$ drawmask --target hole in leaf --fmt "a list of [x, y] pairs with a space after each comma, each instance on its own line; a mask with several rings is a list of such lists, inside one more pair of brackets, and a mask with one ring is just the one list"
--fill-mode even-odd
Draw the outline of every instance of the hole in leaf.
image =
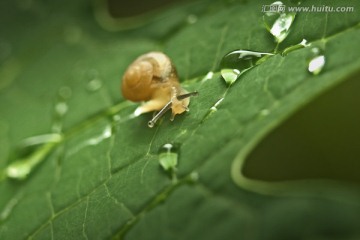
[[360, 86], [360, 72], [340, 85], [327, 92], [296, 113], [266, 137], [249, 155], [244, 165], [243, 172], [245, 176], [254, 179], [259, 179], [269, 181], [309, 179], [319, 179], [321, 178], [355, 182], [360, 185], [360, 112], [359, 108], [360, 104], [360, 96], [359, 92]]

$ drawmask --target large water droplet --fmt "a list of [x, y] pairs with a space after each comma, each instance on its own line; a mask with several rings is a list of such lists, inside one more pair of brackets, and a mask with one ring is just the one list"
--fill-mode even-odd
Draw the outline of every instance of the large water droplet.
[[172, 171], [176, 170], [176, 167], [178, 163], [178, 146], [174, 145], [176, 144], [166, 143], [159, 149], [159, 162], [162, 168], [166, 171]]
[[264, 22], [266, 27], [271, 34], [275, 37], [276, 42], [280, 43], [281, 42], [286, 38], [290, 31], [289, 31], [292, 24], [295, 18], [296, 13], [286, 13], [285, 10], [285, 6], [281, 1], [277, 1], [269, 5], [265, 5], [263, 6], [268, 6], [268, 9], [262, 9], [265, 13], [263, 17]]
[[26, 178], [31, 171], [32, 167], [32, 166], [25, 161], [17, 161], [7, 167], [6, 172], [7, 176], [10, 178], [22, 180]]
[[241, 74], [262, 62], [261, 59], [267, 56], [274, 55], [270, 53], [259, 52], [244, 50], [235, 50], [225, 55], [220, 62], [221, 74], [226, 83], [229, 85], [233, 84], [237, 80]]
[[289, 32], [290, 27], [292, 23], [295, 18], [295, 14], [281, 14], [280, 16], [275, 22], [270, 30], [270, 33], [275, 37], [276, 41], [280, 43], [281, 42], [286, 38]]
[[316, 47], [311, 49], [312, 55], [312, 57], [309, 62], [308, 67], [308, 71], [313, 74], [315, 75], [319, 74], [322, 70], [325, 64], [325, 57], [322, 52], [319, 48]]

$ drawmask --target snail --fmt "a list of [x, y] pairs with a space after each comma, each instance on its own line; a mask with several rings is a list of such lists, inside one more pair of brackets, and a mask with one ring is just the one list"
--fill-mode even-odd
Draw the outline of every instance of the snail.
[[159, 111], [148, 123], [148, 127], [153, 127], [158, 119], [166, 112], [170, 109], [172, 110], [171, 121], [173, 121], [175, 116], [189, 110], [188, 107], [190, 101], [189, 97], [198, 95], [198, 91], [192, 92], [188, 92], [180, 86], [176, 70], [173, 64], [168, 56], [161, 52], [149, 52], [138, 57], [126, 70], [123, 77], [121, 87], [122, 95], [127, 99], [134, 102], [145, 102], [135, 110], [135, 117], [143, 113], [154, 111]]

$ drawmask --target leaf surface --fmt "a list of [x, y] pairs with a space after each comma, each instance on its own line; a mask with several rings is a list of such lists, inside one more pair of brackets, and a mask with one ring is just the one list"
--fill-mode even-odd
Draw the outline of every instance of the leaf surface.
[[[292, 114], [321, 94], [343, 82], [360, 71], [360, 52], [353, 48], [360, 40], [358, 1], [347, 1], [346, 5], [355, 7], [355, 11], [347, 13], [298, 13], [287, 38], [278, 47], [262, 22], [262, 4], [236, 1], [204, 1], [182, 4], [156, 13], [157, 18], [147, 17], [137, 28], [111, 32], [103, 29], [95, 20], [88, 1], [54, 3], [17, 1], [1, 4], [1, 36], [2, 45], [0, 75], [0, 165], [4, 171], [11, 162], [24, 159], [25, 163], [41, 152], [39, 160], [25, 180], [19, 181], [3, 177], [0, 183], [0, 239], [64, 239], [104, 239], [111, 238], [142, 239], [277, 239], [320, 236], [326, 238], [328, 229], [345, 237], [360, 236], [359, 199], [358, 187], [340, 186], [338, 182], [290, 181], [270, 183], [245, 177], [242, 173], [243, 165], [248, 154], [267, 134]], [[124, 100], [119, 92], [119, 80], [128, 65], [140, 54], [157, 49], [168, 54], [176, 66], [184, 88], [199, 91], [200, 95], [191, 99], [190, 112], [177, 116], [172, 123], [167, 114], [153, 130], [146, 126], [151, 114], [129, 118], [137, 106]], [[219, 65], [222, 56], [235, 49], [245, 49], [276, 54], [245, 73], [230, 87], [221, 79]], [[160, 167], [158, 151], [165, 143], [175, 143], [179, 145], [176, 181]], [[313, 45], [324, 49], [326, 64], [320, 75], [311, 75], [307, 70]], [[17, 147], [22, 140], [30, 137], [61, 133], [61, 140], [55, 143], [50, 141], [26, 149]], [[295, 50], [282, 57], [278, 52], [301, 42], [305, 38], [312, 46]], [[302, 6], [331, 4], [327, 1], [305, 1]], [[101, 14], [101, 5], [93, 4], [96, 13]], [[223, 98], [216, 111], [210, 109]], [[100, 20], [103, 27], [110, 23]]]

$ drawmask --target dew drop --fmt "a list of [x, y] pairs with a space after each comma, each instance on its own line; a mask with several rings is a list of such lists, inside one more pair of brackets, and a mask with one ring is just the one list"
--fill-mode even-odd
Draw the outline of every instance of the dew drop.
[[166, 171], [172, 171], [176, 170], [176, 167], [178, 163], [178, 146], [175, 145], [177, 144], [165, 143], [159, 150], [159, 162], [162, 168]]
[[67, 101], [71, 96], [72, 92], [71, 88], [67, 87], [68, 86], [63, 86], [58, 90], [58, 94], [57, 101], [54, 108], [54, 117], [52, 127], [52, 131], [56, 133], [61, 133], [62, 131], [63, 119], [66, 113], [68, 112], [69, 108]]
[[220, 63], [221, 74], [226, 83], [229, 85], [233, 84], [239, 77], [243, 73], [253, 67], [261, 63], [260, 59], [267, 56], [274, 55], [270, 53], [266, 53], [244, 50], [234, 50], [223, 57]]
[[224, 97], [220, 99], [210, 108], [211, 113], [212, 112], [214, 112], [218, 110], [217, 108], [221, 103], [224, 99]]
[[102, 81], [96, 78], [91, 80], [90, 80], [87, 85], [87, 89], [92, 92], [94, 92], [98, 90], [102, 87]]
[[112, 116], [113, 121], [115, 122], [119, 122], [121, 120], [121, 116], [118, 114], [116, 114]]
[[290, 31], [289, 31], [292, 24], [295, 18], [296, 14], [294, 13], [286, 13], [285, 10], [285, 6], [281, 1], [277, 1], [269, 5], [269, 9], [264, 10], [265, 13], [263, 17], [264, 23], [267, 29], [274, 37], [277, 43], [280, 43], [286, 38]]
[[210, 71], [210, 73], [209, 71], [201, 81], [203, 83], [213, 78], [214, 74], [214, 72]]
[[275, 38], [278, 43], [282, 42], [287, 36], [289, 32], [290, 27], [295, 17], [295, 14], [281, 14], [279, 18], [275, 21], [271, 29], [270, 28], [270, 32]]
[[187, 20], [188, 24], [192, 24], [196, 23], [198, 19], [196, 15], [190, 14], [189, 16], [188, 14]]
[[56, 112], [58, 116], [62, 116], [65, 115], [68, 110], [68, 105], [64, 102], [60, 102], [56, 104], [55, 109]]
[[325, 64], [325, 57], [322, 52], [319, 48], [316, 47], [311, 49], [312, 55], [312, 57], [309, 62], [308, 67], [308, 71], [313, 74], [316, 75], [318, 75], [322, 70]]
[[87, 72], [86, 76], [88, 80], [86, 85], [86, 89], [91, 92], [94, 92], [99, 90], [103, 85], [102, 81], [100, 80], [98, 71], [96, 69], [92, 69]]
[[65, 99], [69, 99], [72, 95], [72, 91], [70, 87], [64, 86], [65, 87], [61, 87], [58, 92], [59, 97], [65, 100]]
[[197, 182], [199, 179], [199, 173], [195, 171], [193, 172], [191, 172], [190, 176], [190, 180], [193, 182]]
[[260, 111], [260, 115], [262, 116], [266, 116], [270, 114], [270, 110], [266, 109], [264, 109]]

